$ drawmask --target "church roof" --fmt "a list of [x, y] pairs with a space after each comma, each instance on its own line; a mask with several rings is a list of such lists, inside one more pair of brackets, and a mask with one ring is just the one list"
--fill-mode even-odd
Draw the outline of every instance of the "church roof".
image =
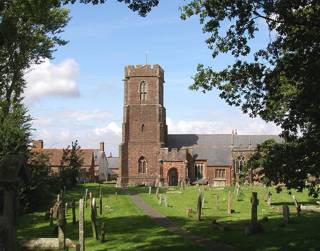
[[119, 168], [120, 170], [120, 165], [121, 165], [120, 161], [120, 157], [107, 157], [108, 165], [109, 168], [112, 169], [117, 169]]
[[242, 149], [255, 148], [259, 144], [263, 143], [266, 139], [274, 139], [277, 143], [282, 141], [280, 137], [276, 135], [243, 135], [221, 134], [169, 134], [167, 144], [168, 148], [172, 148], [191, 147], [194, 158], [200, 160], [207, 160], [209, 166], [217, 166], [232, 165], [232, 149]]

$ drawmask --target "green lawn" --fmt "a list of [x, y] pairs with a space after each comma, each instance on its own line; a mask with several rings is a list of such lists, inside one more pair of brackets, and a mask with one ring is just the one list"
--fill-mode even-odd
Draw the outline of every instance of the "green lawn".
[[[242, 187], [240, 202], [235, 200], [234, 188], [232, 188], [205, 190], [205, 207], [203, 211], [203, 220], [199, 222], [195, 213], [192, 218], [187, 217], [186, 208], [192, 208], [196, 212], [196, 204], [200, 187], [189, 187], [180, 194], [172, 188], [168, 191], [162, 188], [161, 193], [166, 193], [169, 203], [169, 207], [159, 205], [155, 195], [155, 188], [151, 196], [148, 195], [148, 188], [142, 188], [138, 191], [141, 197], [150, 205], [163, 214], [167, 216], [183, 228], [190, 231], [195, 234], [208, 237], [214, 240], [230, 244], [241, 250], [271, 251], [276, 250], [320, 250], [320, 214], [312, 214], [302, 213], [302, 216], [296, 217], [294, 204], [291, 196], [285, 191], [279, 194], [272, 190], [272, 205], [270, 208], [265, 201], [267, 190], [263, 187], [255, 186], [257, 187]], [[258, 192], [258, 198], [260, 202], [258, 208], [258, 218], [268, 217], [269, 221], [263, 224], [264, 232], [259, 234], [248, 236], [244, 235], [244, 226], [249, 223], [251, 210], [250, 196], [253, 191]], [[290, 208], [292, 223], [284, 227], [281, 226], [282, 220], [282, 211], [279, 211], [283, 203], [289, 204]], [[233, 192], [233, 208], [236, 212], [231, 216], [227, 216], [227, 195], [229, 189]], [[315, 200], [309, 198], [306, 193], [299, 193], [292, 191], [295, 195], [298, 201], [303, 204], [315, 204]], [[212, 229], [211, 221], [214, 219], [227, 226], [231, 230], [224, 232]], [[215, 195], [219, 193], [219, 201], [217, 206]]]
[[[102, 216], [98, 215], [98, 226], [104, 221], [107, 241], [103, 243], [92, 238], [92, 233], [90, 221], [90, 212], [89, 207], [85, 212], [85, 222], [86, 250], [92, 250], [96, 251], [103, 250], [200, 250], [191, 244], [174, 234], [159, 226], [132, 203], [127, 190], [113, 187], [113, 185], [102, 185], [103, 191], [103, 202], [104, 206], [108, 205], [111, 209], [107, 211], [106, 207]], [[53, 227], [49, 227], [49, 221], [44, 221], [44, 212], [35, 212], [35, 213], [24, 215], [18, 219], [18, 236], [19, 240], [44, 237], [57, 237], [53, 233]], [[83, 196], [87, 187], [97, 198], [99, 194], [99, 187], [95, 184], [87, 184], [79, 186], [75, 189], [66, 192], [66, 201], [71, 202], [73, 197], [77, 201]], [[72, 216], [70, 208], [67, 218], [67, 238], [76, 241], [78, 240], [78, 225], [72, 225]], [[117, 196], [114, 195], [117, 191]]]

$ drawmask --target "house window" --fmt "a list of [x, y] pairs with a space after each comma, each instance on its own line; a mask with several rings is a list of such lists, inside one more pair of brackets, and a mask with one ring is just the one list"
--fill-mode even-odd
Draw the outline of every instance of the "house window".
[[139, 88], [140, 96], [140, 101], [145, 101], [147, 98], [147, 83], [144, 81], [143, 80], [140, 84], [140, 90]]
[[199, 163], [201, 164], [196, 164], [195, 167], [195, 175], [196, 179], [202, 179], [203, 177], [203, 164]]
[[4, 215], [3, 214], [4, 206], [4, 191], [2, 190], [0, 190], [0, 216]]
[[215, 178], [224, 179], [225, 179], [225, 169], [216, 169], [215, 172]]
[[141, 173], [146, 173], [147, 169], [147, 163], [146, 159], [142, 156], [141, 156], [138, 162], [138, 172]]

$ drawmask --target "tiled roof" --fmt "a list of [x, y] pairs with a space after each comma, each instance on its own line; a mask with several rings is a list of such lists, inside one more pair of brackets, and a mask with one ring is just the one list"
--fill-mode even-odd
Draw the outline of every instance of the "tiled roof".
[[108, 164], [108, 168], [111, 169], [120, 169], [120, 165], [121, 165], [120, 161], [120, 157], [107, 157]]
[[195, 159], [207, 160], [209, 165], [215, 166], [224, 165], [232, 165], [232, 149], [245, 149], [251, 147], [253, 148], [262, 143], [268, 139], [273, 139], [277, 141], [277, 142], [281, 142], [282, 140], [279, 136], [275, 135], [243, 135], [221, 134], [172, 134], [168, 136], [168, 148], [175, 148], [188, 147], [192, 148], [192, 154]]

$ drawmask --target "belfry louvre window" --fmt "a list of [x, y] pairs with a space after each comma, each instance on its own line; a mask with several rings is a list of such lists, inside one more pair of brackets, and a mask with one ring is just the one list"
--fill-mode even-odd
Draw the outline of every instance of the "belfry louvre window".
[[202, 179], [203, 177], [203, 164], [199, 163], [201, 164], [196, 164], [195, 167], [195, 173], [196, 179]]
[[147, 98], [147, 83], [144, 81], [143, 80], [140, 84], [139, 93], [140, 91], [140, 101], [145, 101]]
[[225, 177], [225, 169], [216, 169], [215, 172], [215, 178], [219, 178], [224, 179]]
[[146, 159], [142, 156], [139, 158], [138, 165], [138, 172], [141, 173], [146, 173], [147, 169], [147, 163]]

